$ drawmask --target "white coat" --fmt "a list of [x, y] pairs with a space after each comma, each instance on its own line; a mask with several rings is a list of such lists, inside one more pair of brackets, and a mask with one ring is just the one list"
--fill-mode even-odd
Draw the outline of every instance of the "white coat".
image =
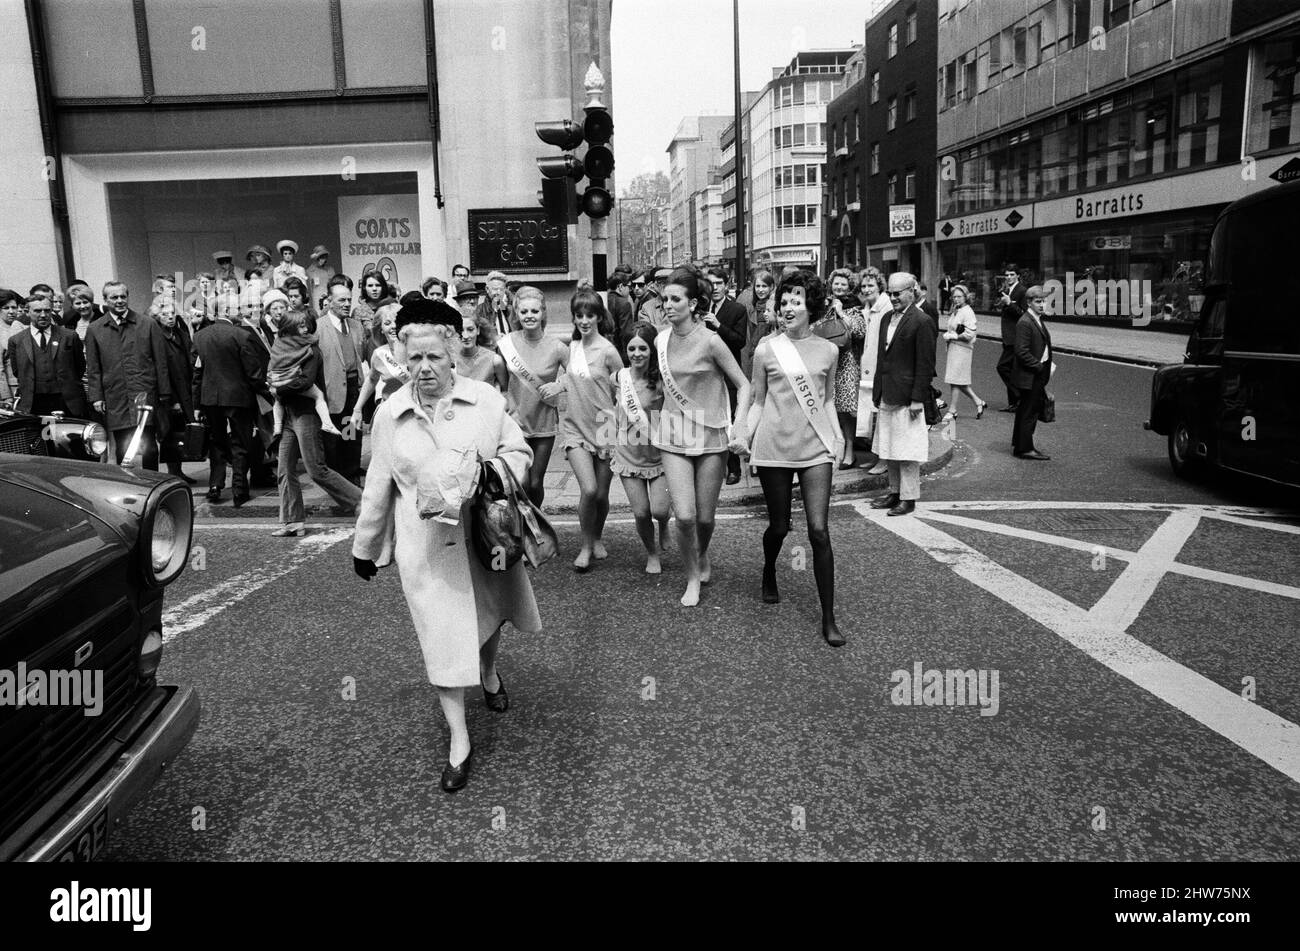
[[533, 456], [517, 423], [507, 414], [505, 398], [495, 387], [457, 375], [452, 393], [430, 415], [420, 405], [411, 383], [394, 392], [374, 413], [371, 455], [353, 545], [353, 557], [386, 563], [392, 551], [431, 683], [443, 687], [475, 686], [480, 683], [479, 648], [508, 620], [521, 631], [540, 632], [541, 623], [531, 584], [522, 560], [505, 572], [491, 572], [481, 562], [471, 543], [469, 501], [462, 506], [459, 526], [419, 517], [417, 506], [417, 485], [429, 485], [440, 450], [476, 449], [483, 459], [500, 458], [521, 481]]

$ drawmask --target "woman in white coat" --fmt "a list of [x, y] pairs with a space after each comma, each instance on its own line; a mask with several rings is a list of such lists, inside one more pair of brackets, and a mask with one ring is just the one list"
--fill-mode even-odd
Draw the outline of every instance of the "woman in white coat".
[[[525, 633], [542, 630], [531, 584], [522, 561], [503, 573], [488, 570], [476, 555], [471, 544], [469, 503], [478, 474], [475, 458], [499, 460], [522, 481], [532, 456], [519, 425], [507, 414], [505, 397], [493, 386], [455, 374], [448, 328], [415, 322], [398, 331], [412, 380], [381, 404], [372, 423], [372, 455], [361, 502], [353, 548], [355, 571], [363, 580], [375, 576], [379, 565], [395, 560], [431, 684], [435, 685], [451, 734], [449, 757], [441, 779], [442, 789], [452, 793], [466, 785], [472, 751], [465, 718], [464, 688], [482, 684], [488, 708], [503, 713], [509, 698], [495, 668], [501, 627], [508, 621]], [[434, 491], [446, 504], [441, 515], [420, 517]]]
[[980, 419], [987, 405], [971, 388], [971, 371], [975, 342], [977, 338], [977, 319], [974, 311], [968, 302], [969, 292], [964, 285], [958, 284], [951, 289], [951, 311], [943, 338], [947, 343], [945, 373], [945, 382], [950, 388], [949, 411], [945, 416], [945, 420], [955, 417], [958, 392], [964, 393], [976, 407], [976, 419]]

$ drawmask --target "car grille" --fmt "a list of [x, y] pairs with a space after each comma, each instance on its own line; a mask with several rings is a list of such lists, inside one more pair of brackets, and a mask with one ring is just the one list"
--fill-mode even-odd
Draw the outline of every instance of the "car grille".
[[42, 436], [43, 425], [38, 421], [34, 421], [0, 429], [0, 452], [33, 455], [49, 455], [48, 448]]
[[[139, 683], [136, 667], [137, 635], [130, 610], [116, 611], [85, 639], [94, 642], [94, 653], [82, 669], [103, 669], [102, 713], [86, 717], [81, 706], [48, 706], [0, 707], [0, 839], [4, 838], [48, 800], [77, 769], [84, 767], [96, 748], [113, 731], [130, 708]], [[29, 668], [73, 670], [75, 645], [47, 658], [27, 660]]]

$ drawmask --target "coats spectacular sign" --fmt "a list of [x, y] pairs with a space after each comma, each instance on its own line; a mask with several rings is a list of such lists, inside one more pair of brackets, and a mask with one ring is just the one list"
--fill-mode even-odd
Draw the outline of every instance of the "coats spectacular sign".
[[544, 209], [481, 209], [468, 211], [468, 227], [471, 271], [477, 274], [497, 270], [507, 273], [569, 273], [568, 227], [547, 222]]
[[422, 279], [418, 200], [417, 194], [342, 196], [337, 199], [340, 235], [339, 271], [357, 280], [364, 274], [378, 270], [388, 283], [400, 287], [403, 292], [418, 288]]

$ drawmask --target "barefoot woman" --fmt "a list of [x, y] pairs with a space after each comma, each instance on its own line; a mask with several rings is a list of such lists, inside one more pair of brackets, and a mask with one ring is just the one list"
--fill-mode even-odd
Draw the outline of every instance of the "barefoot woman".
[[782, 281], [776, 292], [785, 332], [765, 337], [756, 348], [753, 364], [754, 405], [762, 410], [754, 432], [752, 464], [758, 467], [770, 523], [764, 534], [763, 601], [774, 604], [780, 600], [776, 580], [776, 563], [791, 522], [791, 501], [794, 478], [797, 473], [807, 522], [822, 616], [822, 636], [831, 647], [845, 644], [834, 618], [834, 563], [828, 528], [829, 497], [833, 472], [842, 450], [842, 436], [836, 420], [835, 388], [836, 372], [841, 355], [838, 347], [809, 330], [810, 317], [824, 313], [828, 303], [823, 281], [810, 271], [800, 271]]
[[[611, 468], [619, 476], [632, 510], [637, 530], [647, 552], [646, 573], [661, 574], [660, 554], [667, 546], [669, 499], [660, 450], [651, 444], [652, 420], [661, 412], [663, 396], [655, 346], [656, 330], [649, 322], [636, 323], [626, 347], [629, 366], [617, 373], [617, 428]], [[658, 542], [655, 535], [654, 521], [659, 523]]]
[[521, 427], [533, 456], [524, 485], [527, 494], [536, 505], [541, 506], [544, 498], [544, 479], [558, 429], [559, 416], [557, 406], [564, 387], [557, 379], [559, 372], [568, 364], [569, 348], [564, 342], [546, 334], [545, 302], [541, 291], [532, 285], [519, 288], [515, 299], [517, 319], [521, 329], [499, 338], [497, 346], [509, 372], [508, 401], [512, 415]]
[[593, 558], [600, 560], [608, 556], [600, 538], [609, 510], [609, 493], [613, 475], [610, 466], [611, 448], [601, 434], [610, 427], [614, 417], [613, 376], [624, 366], [613, 345], [600, 334], [598, 324], [608, 319], [603, 301], [592, 289], [579, 289], [570, 303], [574, 326], [574, 341], [570, 344], [565, 386], [568, 395], [567, 408], [561, 424], [565, 453], [580, 488], [578, 511], [582, 542], [574, 567], [579, 572], [587, 571]]
[[[669, 276], [662, 301], [668, 326], [658, 334], [656, 345], [665, 398], [653, 444], [660, 448], [687, 575], [687, 588], [680, 601], [685, 606], [698, 605], [700, 585], [710, 580], [711, 570], [708, 554], [719, 493], [725, 475], [727, 450], [744, 452], [748, 441], [745, 419], [750, 400], [750, 386], [723, 340], [700, 321], [701, 308], [707, 308], [711, 293], [708, 285], [691, 271], [680, 267]], [[736, 420], [728, 419], [727, 380], [737, 389]]]

